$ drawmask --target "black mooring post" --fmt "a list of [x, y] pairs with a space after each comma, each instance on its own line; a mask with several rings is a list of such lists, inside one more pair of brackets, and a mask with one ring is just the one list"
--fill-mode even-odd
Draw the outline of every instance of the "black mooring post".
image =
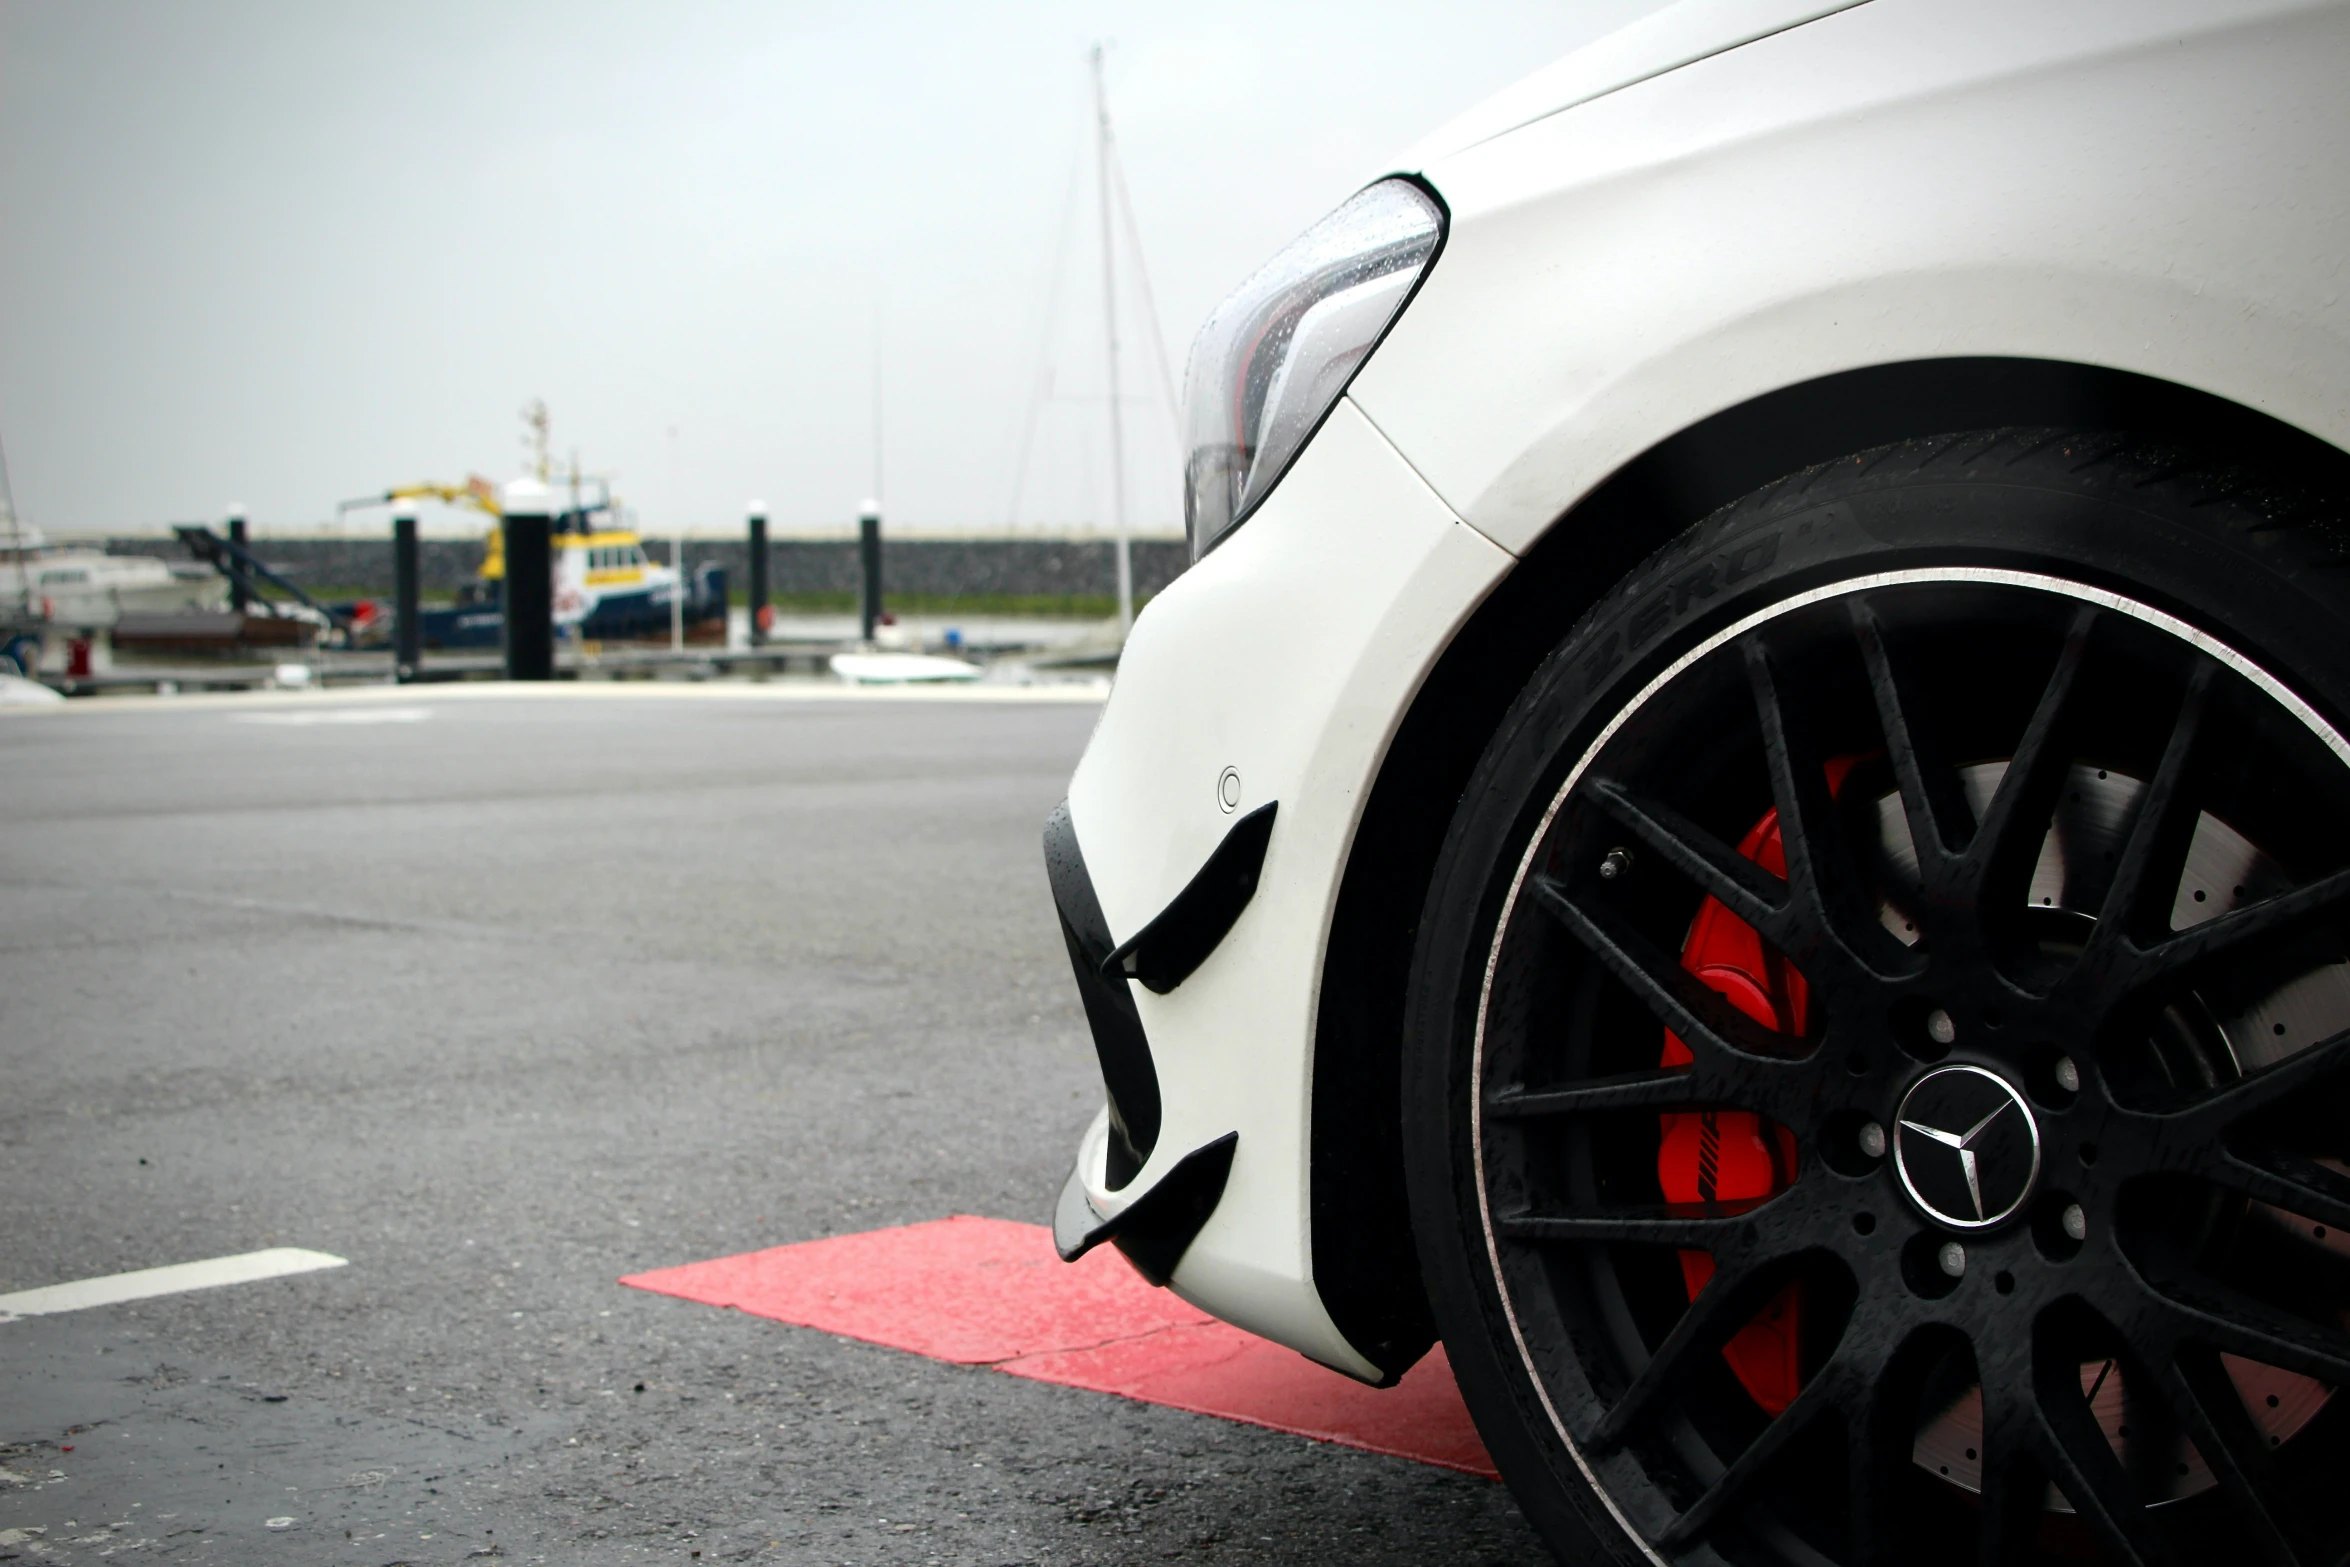
[[554, 637], [551, 535], [551, 493], [546, 485], [533, 479], [518, 479], [505, 486], [503, 514], [505, 675], [512, 681], [546, 681], [554, 678]]
[[877, 502], [867, 502], [859, 517], [860, 560], [862, 581], [862, 639], [869, 643], [873, 641], [882, 613], [881, 513]]
[[[241, 548], [247, 543], [247, 519], [242, 505], [233, 505], [228, 508], [225, 520], [225, 534], [229, 542]], [[231, 612], [241, 615], [249, 609], [249, 597], [240, 565], [239, 573], [231, 575], [229, 605]]]
[[421, 657], [420, 558], [416, 509], [412, 503], [397, 504], [393, 513], [395, 677], [397, 683], [409, 683], [417, 678]]
[[755, 649], [766, 643], [766, 631], [763, 623], [769, 600], [767, 517], [763, 503], [754, 501], [748, 507], [748, 589], [749, 645]]

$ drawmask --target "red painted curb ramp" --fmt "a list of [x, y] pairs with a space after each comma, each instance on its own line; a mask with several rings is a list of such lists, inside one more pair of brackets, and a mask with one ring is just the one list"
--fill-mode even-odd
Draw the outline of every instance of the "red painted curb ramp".
[[1262, 1339], [1214, 1320], [1139, 1278], [1113, 1248], [1101, 1247], [1072, 1266], [1059, 1262], [1045, 1227], [959, 1215], [936, 1221], [797, 1244], [625, 1277], [625, 1285], [820, 1330], [937, 1359], [1234, 1420], [1497, 1479], [1438, 1348], [1389, 1390], [1373, 1390]]

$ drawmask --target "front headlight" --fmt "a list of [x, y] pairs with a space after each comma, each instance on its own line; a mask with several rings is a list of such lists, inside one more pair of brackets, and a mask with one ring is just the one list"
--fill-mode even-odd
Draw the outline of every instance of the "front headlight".
[[1194, 560], [1205, 554], [1260, 504], [1319, 426], [1398, 313], [1432, 260], [1443, 236], [1444, 212], [1429, 194], [1409, 180], [1389, 179], [1367, 187], [1280, 252], [1216, 310], [1195, 339], [1188, 368], [1185, 404], [1187, 530]]

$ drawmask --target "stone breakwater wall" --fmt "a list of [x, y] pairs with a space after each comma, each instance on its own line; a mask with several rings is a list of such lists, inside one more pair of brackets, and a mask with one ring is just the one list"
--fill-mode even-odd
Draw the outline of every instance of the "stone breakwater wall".
[[[1101, 540], [884, 538], [884, 594], [1108, 596], [1116, 592], [1115, 545]], [[253, 546], [263, 560], [299, 585], [388, 596], [393, 590], [392, 549], [387, 538], [264, 538]], [[855, 593], [860, 585], [857, 544], [852, 540], [782, 540], [769, 543], [771, 593]], [[428, 595], [448, 595], [478, 572], [484, 549], [479, 540], [420, 540], [423, 591]], [[1139, 599], [1161, 591], [1190, 561], [1186, 543], [1153, 539], [1131, 544], [1135, 593]], [[686, 539], [684, 554], [689, 568], [708, 562], [724, 567], [736, 592], [748, 586], [748, 540]], [[122, 538], [106, 544], [114, 552], [187, 560], [186, 550], [175, 540]], [[670, 542], [648, 537], [647, 553], [666, 561]]]
[[[390, 596], [394, 586], [392, 547], [388, 539], [261, 539], [252, 545], [265, 563], [297, 585]], [[486, 549], [481, 540], [420, 540], [420, 563], [425, 595], [446, 596], [477, 575]], [[109, 538], [104, 546], [110, 553], [151, 556], [181, 563], [193, 559], [177, 539]]]

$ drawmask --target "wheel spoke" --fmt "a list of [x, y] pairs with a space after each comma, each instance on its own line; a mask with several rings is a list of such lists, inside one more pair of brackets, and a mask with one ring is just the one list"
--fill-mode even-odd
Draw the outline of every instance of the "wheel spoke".
[[1605, 810], [1673, 866], [1768, 939], [1786, 945], [1789, 885], [1667, 805], [1603, 780], [1586, 785]]
[[1846, 1406], [1848, 1501], [1851, 1554], [1857, 1567], [1884, 1567], [1899, 1556], [1894, 1540], [1897, 1510], [1894, 1504], [1895, 1489], [1913, 1465], [1908, 1432], [1896, 1417], [1886, 1375], [1865, 1382]]
[[2167, 1561], [2169, 1556], [2155, 1548], [2147, 1514], [2105, 1441], [2100, 1425], [2084, 1411], [2078, 1423], [2068, 1416], [2051, 1420], [2047, 1441], [2053, 1480], [2098, 1540], [2109, 1560], [2132, 1567]]
[[2298, 1557], [2269, 1508], [2263, 1492], [2274, 1484], [2275, 1463], [2266, 1439], [2244, 1409], [2240, 1395], [2216, 1353], [2190, 1347], [2182, 1349], [2160, 1377], [2162, 1390], [2195, 1448], [2209, 1466], [2221, 1491], [2233, 1502], [2247, 1530], [2254, 1559], [2271, 1567], [2298, 1567]]
[[1722, 1062], [1784, 1069], [1795, 1064], [1789, 1057], [1769, 1053], [1789, 1041], [1762, 1028], [1667, 956], [1603, 904], [1581, 902], [1556, 878], [1537, 874], [1529, 882], [1537, 904], [1558, 921], [1636, 995], [1649, 1012], [1675, 1033], [1701, 1063], [1710, 1055]]
[[1635, 1109], [1664, 1109], [1719, 1104], [1735, 1107], [1737, 1079], [1690, 1069], [1663, 1069], [1614, 1075], [1561, 1086], [1536, 1089], [1510, 1089], [1494, 1094], [1486, 1102], [1486, 1115], [1498, 1119], [1528, 1119]]
[[2202, 658], [2192, 672], [2160, 764], [2139, 796], [2134, 819], [2120, 853], [2091, 944], [2094, 948], [2147, 928], [2149, 918], [2160, 918], [2164, 930], [2200, 813], [2186, 784], [2217, 665]]
[[2029, 1558], [2041, 1515], [2047, 1480], [2028, 1432], [2034, 1416], [2028, 1410], [2012, 1407], [2014, 1401], [1995, 1397], [1991, 1385], [1983, 1387], [1984, 1422], [1977, 1552], [1978, 1567], [2010, 1567]]
[[1620, 1208], [1604, 1212], [1540, 1213], [1525, 1211], [1495, 1216], [1494, 1223], [1499, 1234], [1531, 1242], [1588, 1243], [1620, 1242], [1659, 1245], [1719, 1254], [1741, 1245], [1753, 1236], [1752, 1207], [1729, 1212], [1719, 1203]]
[[[2135, 1348], [2117, 1363], [2122, 1377], [2121, 1426], [2128, 1434], [2121, 1460], [2131, 1495], [2145, 1508], [2169, 1496], [2174, 1476], [2183, 1471], [2188, 1439], [2178, 1412], [2145, 1364]], [[2088, 1409], [2085, 1394], [2081, 1408]]]
[[1859, 1377], [1848, 1367], [1833, 1360], [1813, 1374], [1796, 1396], [1698, 1497], [1663, 1530], [1656, 1543], [1665, 1550], [1676, 1552], [1712, 1533], [1726, 1511], [1743, 1501], [1774, 1460], [1823, 1415], [1850, 1401]]
[[2350, 1068], [2350, 1029], [2321, 1040], [2279, 1062], [2182, 1105], [2156, 1112], [2124, 1110], [2123, 1115], [2148, 1122], [2167, 1142], [2184, 1147], [2208, 1146], [2236, 1125], [2308, 1091]]
[[2086, 606], [2075, 614], [2051, 675], [1970, 844], [1966, 856], [1978, 911], [2007, 910], [2021, 905], [2044, 841], [2045, 828], [2071, 766], [2071, 725], [2080, 672], [2097, 611]]
[[2154, 1301], [2172, 1318], [2168, 1333], [2174, 1340], [2234, 1355], [2338, 1385], [2350, 1384], [2350, 1334], [2279, 1311], [2240, 1291], [2201, 1277], [2192, 1280], [2148, 1281]]
[[2217, 960], [2234, 957], [2253, 944], [2266, 945], [2319, 928], [2350, 905], [2350, 869], [2345, 869], [2141, 946], [2127, 965], [2127, 981], [2133, 989], [2152, 981], [2181, 981], [2196, 969]]
[[1850, 859], [1827, 778], [1826, 763], [1799, 703], [1789, 702], [1771, 655], [1758, 638], [1747, 639], [1743, 651], [1759, 724], [1794, 907], [1803, 911], [1794, 917], [1813, 927], [1801, 943], [1781, 943], [1815, 986], [1832, 978], [1833, 968], [1852, 964], [1872, 973], [1875, 967], [1861, 953], [1893, 946], [1896, 952], [1885, 955], [1896, 968], [1908, 957], [1875, 920], [1859, 892], [1859, 877]]
[[1851, 614], [1923, 881], [1933, 885], [1964, 849], [1975, 827], [1958, 775], [1930, 730], [1921, 724], [1919, 711], [1894, 668], [1883, 627], [1865, 598], [1854, 599]]
[[1715, 1255], [1715, 1271], [1627, 1387], [1589, 1431], [1587, 1442], [1594, 1451], [1610, 1451], [1661, 1409], [1693, 1370], [1720, 1351], [1758, 1312], [1784, 1280], [1786, 1269], [1737, 1257]]
[[2257, 1201], [2277, 1206], [2310, 1222], [2338, 1229], [2350, 1229], [2350, 1179], [2302, 1155], [2279, 1151], [2242, 1153], [2219, 1145], [2199, 1152], [2194, 1172], [2227, 1189]]
[[2079, 1381], [2080, 1352], [2069, 1345], [2043, 1337], [2033, 1356], [2032, 1391], [2043, 1460], [2051, 1476], [2110, 1556], [2123, 1563], [2141, 1564], [2168, 1560], [2156, 1541], [2144, 1496], [2114, 1453]]

